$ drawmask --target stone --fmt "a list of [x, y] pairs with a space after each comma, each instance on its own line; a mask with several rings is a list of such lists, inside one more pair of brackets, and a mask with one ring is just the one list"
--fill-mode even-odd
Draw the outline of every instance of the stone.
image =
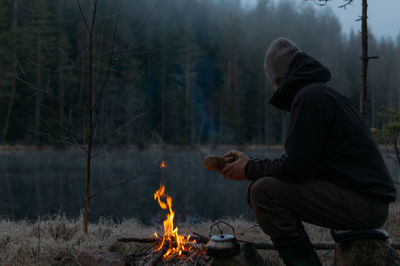
[[349, 240], [341, 243], [337, 243], [335, 251], [334, 265], [339, 266], [400, 266], [400, 258], [396, 251], [389, 244], [382, 240], [378, 239], [370, 239], [365, 239]]
[[115, 252], [111, 252], [102, 250], [85, 250], [80, 252], [77, 258], [78, 261], [80, 265], [85, 266], [125, 266], [126, 264], [124, 258], [121, 254]]

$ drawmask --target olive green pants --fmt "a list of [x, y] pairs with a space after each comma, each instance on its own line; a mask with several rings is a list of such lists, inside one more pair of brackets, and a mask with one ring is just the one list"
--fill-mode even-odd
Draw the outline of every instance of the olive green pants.
[[303, 183], [292, 183], [273, 177], [263, 177], [254, 182], [249, 185], [248, 194], [248, 201], [255, 214], [257, 220], [261, 228], [266, 234], [270, 236], [273, 242], [285, 241], [299, 237], [299, 226], [301, 226], [301, 222], [305, 222], [324, 227], [342, 230], [379, 228], [383, 225], [387, 218], [388, 214], [388, 204], [375, 199], [360, 195], [345, 188], [339, 187], [329, 182], [317, 180], [308, 181]]

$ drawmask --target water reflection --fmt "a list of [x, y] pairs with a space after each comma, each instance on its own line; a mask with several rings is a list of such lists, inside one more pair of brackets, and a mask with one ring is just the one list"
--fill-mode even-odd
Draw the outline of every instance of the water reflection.
[[[123, 184], [97, 195], [92, 201], [90, 217], [92, 221], [96, 220], [101, 216], [110, 217], [116, 219], [135, 217], [146, 223], [152, 223], [153, 218], [159, 219], [163, 215], [152, 197], [160, 182], [165, 183], [168, 193], [172, 196], [174, 208], [178, 220], [187, 220], [194, 221], [202, 217], [208, 217], [213, 219], [226, 216], [242, 216], [253, 217], [247, 205], [246, 196], [248, 181], [236, 182], [222, 179], [217, 172], [204, 170], [202, 167], [204, 152], [196, 150], [177, 150], [169, 151], [149, 150], [145, 151], [129, 150], [114, 150], [110, 151], [97, 151], [93, 161], [92, 194], [118, 183]], [[54, 214], [60, 212], [70, 217], [78, 217], [84, 204], [85, 162], [84, 153], [79, 151], [15, 151], [0, 153], [0, 216], [15, 219], [36, 219], [38, 215], [42, 216]], [[277, 157], [282, 151], [276, 150], [268, 151], [249, 151], [248, 154], [254, 157]], [[396, 164], [386, 156], [387, 161], [393, 175], [397, 173]], [[221, 155], [225, 152], [216, 150], [210, 153], [216, 155]], [[165, 159], [167, 167], [160, 169], [160, 163]]]
[[[243, 214], [248, 215], [249, 211], [245, 201], [247, 182], [232, 182], [221, 179], [218, 173], [207, 171], [202, 168], [203, 152], [194, 150], [178, 151], [153, 151], [113, 150], [111, 151], [98, 151], [93, 161], [92, 194], [111, 185], [119, 183], [123, 184], [100, 194], [92, 199], [91, 212], [91, 219], [96, 220], [101, 216], [116, 218], [125, 218], [136, 217], [146, 223], [150, 223], [152, 218], [157, 216], [159, 210], [153, 199], [153, 193], [158, 187], [161, 181], [166, 185], [168, 193], [173, 197], [175, 209], [179, 219], [196, 219], [200, 216], [215, 218], [223, 216], [238, 216]], [[77, 217], [84, 204], [85, 160], [84, 153], [77, 151], [15, 151], [0, 153], [0, 216], [15, 219], [34, 219], [39, 215], [49, 215], [60, 212], [70, 217]], [[168, 168], [160, 169], [160, 163], [163, 159], [167, 162]], [[213, 151], [214, 154], [222, 155], [225, 151]]]

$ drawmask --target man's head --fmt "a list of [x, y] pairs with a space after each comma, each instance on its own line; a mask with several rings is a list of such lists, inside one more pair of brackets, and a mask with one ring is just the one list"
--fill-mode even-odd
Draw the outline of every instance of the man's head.
[[282, 84], [288, 72], [290, 65], [294, 58], [297, 53], [301, 52], [300, 48], [292, 41], [286, 38], [280, 37], [272, 42], [269, 47], [266, 54], [264, 63], [264, 67], [266, 72], [267, 77], [272, 84], [276, 91]]

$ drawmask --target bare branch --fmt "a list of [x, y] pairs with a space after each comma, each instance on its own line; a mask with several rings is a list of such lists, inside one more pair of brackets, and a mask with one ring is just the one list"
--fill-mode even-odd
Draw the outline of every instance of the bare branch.
[[97, 4], [98, 0], [95, 0], [94, 5], [94, 7], [92, 19], [90, 30], [91, 35], [93, 32], [96, 18], [97, 10]]
[[116, 132], [126, 127], [138, 118], [143, 116], [146, 113], [142, 113], [138, 115], [129, 120], [125, 123], [118, 127], [101, 138], [101, 139], [105, 140], [104, 139], [110, 136]]
[[115, 45], [116, 41], [117, 31], [119, 23], [119, 19], [121, 15], [123, 0], [121, 0], [120, 3], [117, 15], [116, 16], [116, 20], [114, 26], [112, 44], [112, 46], [108, 64], [109, 68], [107, 72], [106, 71], [106, 76], [104, 80], [98, 96], [96, 100], [95, 101], [93, 108], [97, 108], [96, 107], [102, 96], [107, 82], [108, 81], [113, 64], [112, 63], [114, 55], [115, 49]]
[[76, 0], [78, 6], [82, 17], [82, 19], [88, 32], [90, 32], [90, 31], [87, 21], [86, 17], [81, 7], [79, 0]]
[[[150, 18], [159, 4], [161, 0], [157, 0], [157, 1], [152, 8], [142, 24], [139, 26], [134, 35], [135, 36], [142, 30], [147, 23]], [[123, 57], [131, 46], [135, 41], [134, 38], [126, 47], [122, 53], [121, 52], [122, 56]]]
[[119, 186], [127, 183], [134, 180], [135, 179], [145, 173], [148, 169], [146, 167], [146, 169], [142, 171], [134, 176], [128, 179], [123, 180], [115, 184], [113, 184], [103, 188], [96, 192], [91, 195], [90, 198], [91, 199], [108, 190]]
[[346, 9], [348, 5], [352, 4], [353, 0], [347, 0], [347, 2], [346, 3], [339, 6], [337, 7], [342, 8]]
[[150, 18], [153, 14], [155, 10], [159, 4], [161, 0], [157, 0], [157, 1], [149, 13], [145, 20], [139, 27], [136, 32], [137, 35], [143, 28], [147, 23]]
[[[314, 3], [319, 6], [326, 6], [329, 1], [333, 1], [331, 0], [312, 0], [313, 2]], [[346, 2], [345, 3], [341, 5], [337, 6], [340, 8], [342, 8], [346, 9], [348, 5], [352, 4], [353, 0], [342, 0]]]

